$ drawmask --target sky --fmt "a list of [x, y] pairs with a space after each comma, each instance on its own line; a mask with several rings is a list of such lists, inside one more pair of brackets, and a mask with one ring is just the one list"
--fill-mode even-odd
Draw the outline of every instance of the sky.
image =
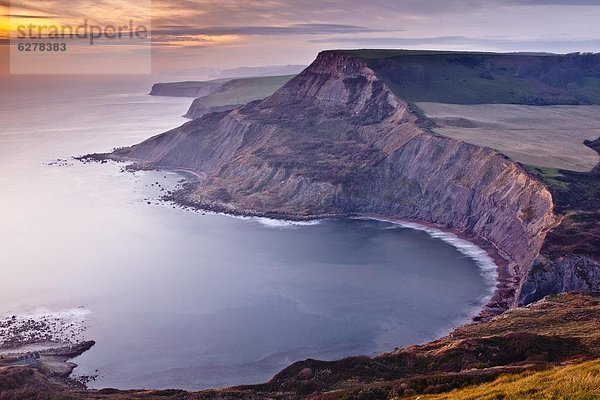
[[[85, 19], [100, 25], [119, 22], [132, 16], [151, 15], [151, 64], [153, 74], [202, 75], [222, 69], [250, 66], [309, 64], [320, 50], [339, 48], [394, 48], [494, 51], [600, 52], [600, 0], [369, 0], [237, 0], [219, 1], [197, 0], [154, 0], [150, 9], [148, 0], [16, 0], [0, 0], [0, 72], [6, 74], [9, 70], [9, 39], [11, 32], [15, 35], [15, 23], [48, 23], [76, 25]], [[86, 49], [86, 56], [92, 61], [94, 52], [111, 61], [135, 52], [134, 45], [118, 46], [107, 42]]]

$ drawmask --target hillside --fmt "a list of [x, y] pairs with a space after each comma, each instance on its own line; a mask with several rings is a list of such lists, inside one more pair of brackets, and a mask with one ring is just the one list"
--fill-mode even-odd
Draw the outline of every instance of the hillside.
[[582, 172], [590, 172], [600, 161], [597, 152], [583, 144], [585, 140], [594, 140], [600, 136], [600, 107], [596, 105], [568, 105], [538, 106], [503, 104], [486, 104], [466, 105], [435, 103], [416, 103], [432, 123], [431, 129], [439, 134], [481, 146], [492, 148], [523, 164], [546, 168], [554, 168]]
[[526, 53], [489, 53], [383, 50], [338, 50], [336, 54], [362, 59], [386, 84], [399, 97], [410, 102], [434, 102], [458, 104], [491, 104], [495, 103], [539, 105], [564, 104], [600, 104], [600, 54], [571, 54], [565, 55]]
[[[422, 221], [460, 232], [487, 247], [494, 253], [500, 266], [500, 286], [487, 312], [496, 313], [522, 302], [541, 298], [535, 276], [529, 275], [533, 262], [550, 265], [552, 259], [538, 257], [547, 234], [562, 217], [554, 215], [554, 203], [548, 188], [519, 165], [494, 151], [430, 133], [421, 115], [409, 104], [394, 93], [364, 59], [350, 57], [334, 52], [322, 52], [312, 65], [268, 98], [228, 112], [207, 115], [132, 147], [118, 150], [108, 158], [139, 161], [136, 168], [177, 168], [189, 170], [205, 177], [199, 185], [175, 194], [170, 198], [182, 204], [231, 212], [289, 218], [312, 218], [323, 215], [347, 215], [366, 214]], [[544, 294], [576, 289], [598, 289], [600, 279], [585, 272], [596, 270], [598, 263], [596, 256], [580, 254], [586, 268], [574, 270], [569, 260], [567, 270], [583, 277], [562, 282], [562, 273], [553, 277], [563, 283], [545, 283]], [[554, 253], [552, 258], [571, 255]]]
[[[375, 358], [355, 357], [333, 362], [309, 360], [291, 365], [267, 384], [199, 394], [197, 398], [253, 398], [386, 399], [395, 394], [410, 396], [421, 393], [435, 393], [493, 380], [502, 375], [552, 367], [560, 363], [597, 358], [597, 295], [562, 294], [526, 308], [545, 296], [564, 292], [600, 290], [598, 166], [587, 173], [525, 166], [496, 151], [432, 132], [432, 121], [403, 96], [412, 96], [401, 84], [420, 61], [424, 70], [443, 62], [442, 71], [459, 71], [441, 92], [466, 94], [464, 84], [482, 85], [480, 94], [474, 90], [470, 101], [483, 101], [489, 79], [473, 75], [482, 64], [466, 62], [465, 58], [483, 58], [493, 65], [509, 61], [514, 64], [507, 86], [523, 85], [540, 99], [568, 100], [565, 93], [555, 96], [532, 77], [526, 79], [514, 73], [522, 67], [530, 71], [557, 65], [562, 69], [568, 59], [583, 76], [589, 72], [586, 62], [595, 63], [595, 56], [523, 55], [373, 52], [369, 55], [327, 50], [306, 69], [268, 97], [228, 111], [206, 115], [136, 145], [87, 158], [133, 162], [131, 169], [181, 169], [195, 173], [200, 179], [166, 198], [182, 205], [238, 214], [297, 219], [362, 215], [413, 220], [459, 233], [484, 247], [498, 262], [499, 281], [496, 293], [479, 318], [487, 322], [463, 326], [444, 339], [421, 346], [398, 350]], [[594, 152], [600, 150], [597, 140], [584, 143]], [[497, 88], [498, 100], [504, 100], [507, 92]], [[440, 102], [436, 88], [428, 93]], [[529, 94], [518, 101], [528, 102]]]
[[213, 91], [203, 96], [200, 96], [193, 102], [185, 117], [192, 119], [198, 118], [207, 113], [230, 110], [253, 101], [263, 99], [269, 96], [295, 76], [296, 75], [286, 75], [282, 76], [275, 76], [243, 78], [228, 80]]
[[518, 374], [509, 374], [501, 376], [493, 382], [467, 388], [454, 390], [448, 393], [417, 396], [413, 399], [426, 400], [495, 400], [501, 398], [505, 400], [539, 400], [559, 398], [564, 399], [592, 399], [600, 397], [600, 360], [582, 363], [556, 367], [546, 371]]
[[[188, 170], [205, 177], [201, 184], [177, 193], [170, 198], [182, 204], [230, 212], [297, 219], [329, 215], [374, 215], [417, 220], [460, 232], [485, 246], [493, 252], [500, 266], [499, 288], [486, 313], [497, 313], [509, 307], [539, 299], [546, 294], [578, 289], [600, 289], [598, 258], [595, 252], [572, 255], [566, 247], [548, 257], [540, 254], [547, 234], [563, 216], [554, 214], [554, 201], [547, 187], [518, 164], [492, 150], [434, 134], [428, 128], [429, 124], [416, 109], [390, 89], [377, 70], [371, 68], [372, 59], [357, 58], [334, 51], [321, 53], [311, 66], [263, 101], [256, 101], [232, 111], [207, 115], [168, 132], [103, 157], [138, 161], [136, 168], [176, 168]], [[387, 62], [386, 71], [402, 69], [407, 57], [411, 66], [415, 57], [439, 57], [435, 54], [373, 59]], [[532, 60], [563, 60], [558, 56], [506, 55], [527, 65]], [[551, 274], [530, 274], [533, 263], [538, 266], [555, 268]], [[452, 57], [466, 57], [461, 53]]]

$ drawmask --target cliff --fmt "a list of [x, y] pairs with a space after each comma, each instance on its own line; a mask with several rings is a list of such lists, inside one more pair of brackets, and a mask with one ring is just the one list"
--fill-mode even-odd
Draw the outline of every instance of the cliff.
[[[540, 253], [522, 286], [518, 303], [526, 304], [540, 299], [547, 295], [572, 290], [600, 290], [600, 162], [591, 172], [584, 172], [532, 168], [531, 172], [547, 184], [555, 201], [557, 214], [561, 215], [561, 222], [549, 232]], [[600, 138], [593, 141], [585, 141], [585, 145], [600, 153]]]
[[227, 111], [253, 101], [263, 99], [269, 96], [295, 76], [296, 75], [284, 75], [280, 76], [252, 77], [234, 79], [228, 80], [211, 92], [201, 96], [194, 100], [185, 117], [192, 119], [199, 118], [206, 114], [213, 112]]
[[199, 97], [206, 96], [218, 90], [222, 85], [228, 81], [227, 79], [218, 79], [220, 80], [204, 81], [190, 81], [178, 82], [158, 83], [154, 84], [149, 95], [158, 96], [187, 97]]
[[203, 177], [200, 185], [176, 196], [177, 201], [198, 206], [229, 211], [289, 218], [307, 218], [322, 215], [374, 214], [385, 217], [414, 219], [461, 232], [490, 244], [507, 261], [502, 270], [503, 280], [492, 307], [499, 311], [516, 304], [519, 290], [542, 246], [546, 235], [556, 222], [552, 197], [545, 185], [530, 175], [520, 166], [494, 151], [436, 135], [424, 128], [418, 114], [392, 91], [365, 59], [336, 52], [322, 52], [311, 66], [267, 98], [227, 112], [210, 114], [129, 148], [119, 150], [109, 156], [114, 159], [136, 160], [139, 168], [179, 168], [192, 171]]
[[506, 53], [391, 50], [340, 50], [335, 53], [364, 60], [379, 76], [397, 96], [412, 102], [434, 102], [458, 104], [491, 104], [495, 103], [510, 104], [546, 105], [571, 104], [600, 104], [600, 92], [596, 89], [600, 83], [600, 54], [590, 54]]

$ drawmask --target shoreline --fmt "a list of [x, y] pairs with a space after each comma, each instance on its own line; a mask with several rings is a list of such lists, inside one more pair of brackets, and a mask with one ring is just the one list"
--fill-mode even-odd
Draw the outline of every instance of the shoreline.
[[[461, 231], [425, 221], [374, 214], [363, 214], [358, 217], [388, 222], [409, 228], [424, 231], [433, 237], [438, 238], [450, 244], [463, 254], [476, 262], [482, 274], [483, 280], [490, 279], [484, 275], [490, 270], [481, 265], [490, 261], [494, 267], [492, 271], [494, 284], [483, 306], [477, 315], [473, 317], [474, 321], [486, 320], [502, 313], [510, 308], [504, 299], [510, 298], [514, 289], [510, 288], [511, 278], [509, 270], [513, 262], [495, 246], [486, 240], [474, 235], [468, 235]], [[484, 257], [474, 254], [466, 254], [465, 247], [452, 242], [457, 239], [467, 243], [484, 253]]]
[[[487, 279], [484, 275], [487, 269], [482, 266], [483, 259], [473, 254], [465, 254], [464, 248], [452, 242], [452, 237], [445, 238], [440, 235], [454, 235], [456, 239], [464, 241], [482, 251], [485, 255], [494, 265], [494, 285], [485, 299], [485, 303], [471, 321], [484, 321], [502, 313], [510, 308], [510, 301], [514, 296], [515, 290], [513, 277], [509, 271], [514, 265], [513, 261], [494, 245], [484, 239], [474, 235], [470, 235], [455, 229], [425, 221], [368, 213], [329, 213], [302, 215], [279, 212], [261, 212], [254, 210], [242, 210], [216, 202], [199, 202], [191, 200], [190, 196], [200, 182], [200, 179], [190, 180], [186, 179], [181, 188], [161, 197], [161, 200], [169, 202], [185, 210], [190, 210], [203, 213], [213, 213], [232, 217], [252, 219], [261, 218], [290, 224], [330, 219], [358, 219], [362, 218], [388, 222], [427, 232], [431, 236], [437, 237], [456, 248], [461, 253], [475, 261], [482, 274], [483, 280]], [[150, 169], [159, 171], [164, 170], [181, 174], [182, 169], [163, 168], [150, 168], [143, 166], [145, 170]], [[432, 230], [439, 231], [440, 237], [433, 235]], [[201, 176], [197, 173], [193, 173], [197, 177]]]
[[[122, 172], [153, 171], [166, 171], [174, 173], [180, 177], [177, 188], [157, 198], [183, 210], [204, 213], [218, 214], [235, 218], [259, 220], [263, 219], [273, 221], [275, 225], [290, 224], [301, 224], [330, 219], [363, 219], [388, 222], [411, 229], [424, 231], [431, 236], [444, 241], [475, 262], [486, 285], [486, 291], [484, 296], [473, 300], [473, 307], [469, 306], [465, 309], [467, 315], [463, 318], [457, 320], [450, 326], [440, 327], [444, 329], [435, 340], [445, 336], [449, 332], [474, 322], [485, 322], [508, 309], [509, 304], [503, 301], [507, 289], [511, 291], [511, 284], [509, 271], [510, 261], [503, 257], [499, 249], [483, 239], [446, 227], [424, 221], [369, 213], [327, 213], [303, 215], [280, 212], [259, 212], [255, 210], [243, 210], [217, 202], [200, 202], [191, 197], [205, 177], [202, 173], [179, 168], [154, 167], [147, 164], [129, 164], [135, 160], [117, 160], [108, 157], [88, 158], [84, 156], [78, 160], [85, 163], [90, 161], [103, 162], [112, 161], [118, 164], [123, 162], [128, 164], [121, 169]], [[451, 239], [465, 241], [484, 256], [486, 260], [466, 250]], [[493, 270], [484, 267], [484, 263], [493, 263]], [[434, 230], [447, 237], [436, 236]], [[65, 379], [70, 380], [75, 379], [69, 377], [71, 370]]]
[[35, 314], [21, 313], [0, 315], [0, 367], [29, 367], [37, 369], [42, 372], [53, 381], [73, 387], [84, 388], [86, 383], [94, 379], [94, 376], [71, 376], [77, 364], [69, 361], [84, 353], [95, 345], [95, 341], [86, 339], [84, 332], [87, 328], [80, 324], [84, 324], [81, 315], [75, 315], [69, 310], [54, 312], [39, 312]]

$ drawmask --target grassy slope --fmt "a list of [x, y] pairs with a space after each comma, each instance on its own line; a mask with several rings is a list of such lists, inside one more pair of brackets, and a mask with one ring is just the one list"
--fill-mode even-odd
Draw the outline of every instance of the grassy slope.
[[224, 84], [220, 91], [206, 98], [202, 103], [208, 106], [216, 106], [232, 104], [246, 104], [251, 101], [265, 98], [269, 96], [295, 76], [296, 75], [285, 75], [283, 76], [276, 76], [249, 78], [234, 79]]
[[[535, 97], [536, 91], [532, 89], [527, 80], [514, 78], [511, 71], [494, 66], [485, 66], [467, 67], [458, 63], [450, 63], [443, 57], [421, 56], [414, 56], [408, 61], [394, 65], [390, 63], [381, 63], [380, 74], [392, 90], [400, 97], [414, 102], [419, 101], [434, 101], [444, 103], [471, 104], [488, 103], [529, 103], [523, 99]], [[495, 79], [485, 79], [478, 75], [488, 72]]]
[[507, 54], [430, 51], [386, 50], [369, 49], [371, 50], [339, 50], [334, 52], [364, 59], [398, 96], [410, 102], [437, 102], [459, 104], [484, 104], [498, 103], [542, 105], [549, 104], [600, 104], [600, 55], [560, 55], [521, 53]]
[[[590, 172], [584, 173], [551, 168], [527, 167], [529, 172], [539, 177], [550, 189], [558, 212], [565, 216], [558, 227], [549, 232], [542, 252], [549, 255], [559, 257], [564, 254], [572, 254], [585, 255], [600, 259], [600, 163]], [[600, 138], [594, 141], [585, 141], [586, 145], [600, 154]]]
[[600, 399], [600, 359], [584, 363], [557, 367], [543, 372], [504, 375], [490, 383], [449, 392], [437, 395], [422, 395], [417, 398], [421, 400], [530, 400], [557, 399], [590, 400]]
[[295, 76], [295, 75], [259, 77], [234, 79], [227, 82], [216, 92], [196, 99], [188, 112], [188, 116], [198, 115], [192, 110], [207, 110], [227, 106], [236, 106], [246, 104], [253, 101], [265, 98], [269, 96]]
[[585, 172], [589, 171], [599, 162], [600, 158], [595, 151], [584, 145], [584, 140], [592, 140], [600, 136], [600, 106], [576, 106], [564, 105], [540, 107], [521, 105], [493, 104], [464, 105], [433, 103], [418, 103], [417, 105], [435, 124], [432, 128], [437, 133], [477, 145], [492, 148], [523, 164]]

